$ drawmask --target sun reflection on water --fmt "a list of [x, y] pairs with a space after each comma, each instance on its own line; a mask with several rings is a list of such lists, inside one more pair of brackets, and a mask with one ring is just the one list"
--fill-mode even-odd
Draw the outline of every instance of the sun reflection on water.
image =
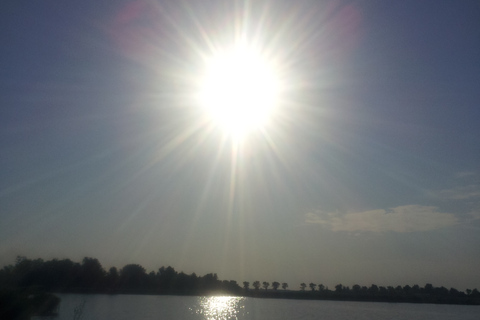
[[200, 298], [199, 305], [193, 310], [195, 314], [202, 316], [202, 319], [211, 320], [217, 320], [238, 319], [239, 316], [243, 315], [244, 309], [243, 303], [242, 303], [245, 298], [241, 297], [218, 296], [216, 297], [204, 297]]

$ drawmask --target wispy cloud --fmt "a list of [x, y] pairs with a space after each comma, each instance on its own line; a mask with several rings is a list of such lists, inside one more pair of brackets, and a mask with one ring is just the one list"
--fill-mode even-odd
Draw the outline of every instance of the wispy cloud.
[[458, 220], [453, 214], [439, 212], [437, 208], [432, 206], [410, 205], [404, 205], [386, 210], [382, 209], [352, 213], [343, 214], [333, 213], [310, 212], [305, 215], [305, 222], [308, 224], [320, 224], [325, 226], [334, 231], [357, 232], [385, 232], [389, 231], [402, 233], [424, 231], [439, 229], [457, 224]]
[[470, 184], [472, 185], [453, 187], [455, 188], [441, 190], [439, 193], [440, 197], [444, 199], [453, 200], [465, 200], [469, 199], [480, 198], [480, 185], [474, 184]]
[[471, 177], [476, 176], [476, 172], [472, 171], [461, 171], [463, 172], [458, 172], [455, 176], [455, 178], [462, 179], [460, 178]]
[[477, 211], [473, 211], [469, 212], [469, 214], [472, 218], [474, 220], [480, 219], [480, 210], [475, 210]]

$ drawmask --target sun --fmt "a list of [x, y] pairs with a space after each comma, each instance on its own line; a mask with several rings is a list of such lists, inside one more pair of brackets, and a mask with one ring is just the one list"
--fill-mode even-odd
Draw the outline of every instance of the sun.
[[245, 45], [237, 45], [230, 49], [218, 52], [205, 60], [205, 68], [200, 84], [200, 92], [199, 97], [200, 103], [207, 113], [210, 120], [228, 134], [236, 137], [240, 137], [254, 130], [263, 128], [267, 125], [278, 102], [279, 89], [279, 82], [272, 64], [257, 50]]

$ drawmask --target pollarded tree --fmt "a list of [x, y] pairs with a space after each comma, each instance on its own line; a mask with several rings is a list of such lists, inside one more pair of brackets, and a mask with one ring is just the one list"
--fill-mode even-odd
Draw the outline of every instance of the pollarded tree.
[[249, 282], [245, 281], [244, 280], [243, 285], [244, 288], [247, 292], [249, 289]]
[[267, 290], [270, 284], [269, 282], [263, 282], [263, 287], [266, 291]]
[[259, 290], [260, 286], [260, 282], [258, 281], [254, 281], [253, 284], [253, 288], [254, 286], [255, 290]]
[[315, 289], [317, 285], [313, 283], [310, 283], [309, 286], [313, 292], [314, 290], [315, 292]]
[[274, 290], [277, 290], [280, 285], [280, 283], [276, 281], [272, 283], [272, 286]]
[[288, 284], [286, 283], [282, 283], [282, 287], [285, 291], [288, 287]]
[[302, 291], [305, 291], [306, 286], [308, 286], [304, 283], [301, 283], [300, 286]]

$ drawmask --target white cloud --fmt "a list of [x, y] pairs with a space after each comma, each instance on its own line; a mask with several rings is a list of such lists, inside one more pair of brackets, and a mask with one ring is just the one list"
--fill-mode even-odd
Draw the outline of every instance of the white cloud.
[[305, 222], [309, 224], [321, 224], [329, 228], [334, 231], [343, 231], [352, 232], [356, 231], [371, 232], [383, 232], [390, 231], [402, 233], [434, 230], [454, 225], [458, 223], [458, 219], [451, 213], [440, 213], [436, 207], [431, 206], [409, 205], [404, 205], [386, 210], [382, 209], [360, 212], [344, 214], [323, 213], [319, 212], [313, 213], [307, 213], [305, 216]]

